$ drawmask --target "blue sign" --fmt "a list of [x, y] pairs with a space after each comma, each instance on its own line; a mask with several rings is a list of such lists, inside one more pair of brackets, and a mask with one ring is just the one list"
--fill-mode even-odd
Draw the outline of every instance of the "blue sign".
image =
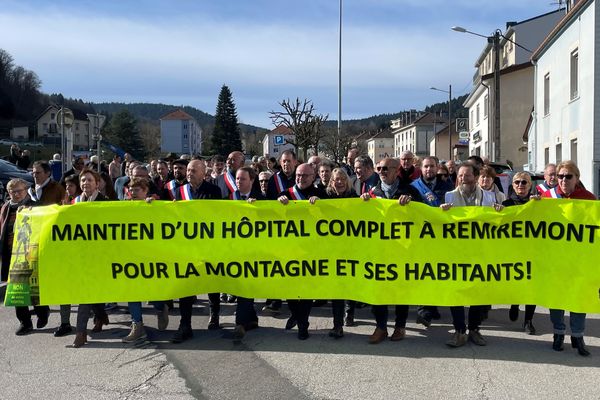
[[284, 136], [280, 135], [276, 135], [275, 137], [274, 135], [274, 144], [277, 145], [281, 145], [285, 144]]

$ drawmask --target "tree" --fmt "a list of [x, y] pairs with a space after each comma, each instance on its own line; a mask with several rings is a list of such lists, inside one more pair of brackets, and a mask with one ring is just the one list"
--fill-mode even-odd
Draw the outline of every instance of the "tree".
[[215, 117], [215, 124], [211, 140], [211, 149], [214, 154], [220, 154], [226, 156], [233, 151], [237, 151], [242, 150], [242, 146], [236, 110], [231, 91], [226, 85], [223, 85], [219, 94]]
[[352, 146], [356, 135], [351, 134], [350, 129], [342, 129], [342, 133], [338, 135], [337, 128], [328, 127], [325, 132], [326, 133], [322, 140], [322, 145], [321, 147], [331, 160], [337, 163], [341, 163], [349, 150]]
[[144, 159], [146, 153], [140, 132], [135, 118], [128, 110], [123, 109], [112, 116], [110, 122], [103, 132], [110, 142], [120, 147], [130, 154], [136, 159], [140, 160]]
[[319, 144], [325, 133], [323, 126], [329, 115], [314, 114], [315, 110], [311, 100], [304, 99], [302, 102], [297, 98], [293, 102], [289, 99], [283, 100], [280, 104], [285, 111], [270, 111], [270, 118], [275, 126], [283, 125], [287, 127], [293, 132], [295, 139], [287, 142], [295, 146], [297, 155], [301, 152], [304, 160], [307, 160], [307, 152], [310, 148], [318, 155]]
[[160, 128], [157, 124], [147, 121], [142, 121], [138, 124], [139, 126], [140, 136], [145, 148], [145, 153], [150, 157], [158, 157], [161, 151], [160, 144]]

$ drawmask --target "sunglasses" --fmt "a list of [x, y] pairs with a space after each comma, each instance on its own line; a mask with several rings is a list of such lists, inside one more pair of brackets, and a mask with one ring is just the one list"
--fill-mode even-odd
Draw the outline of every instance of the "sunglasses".
[[572, 179], [574, 175], [572, 174], [558, 174], [557, 177], [559, 179], [564, 179], [568, 180]]
[[377, 172], [387, 172], [389, 168], [386, 166], [377, 166], [376, 168]]
[[516, 186], [521, 185], [526, 186], [529, 182], [526, 180], [516, 180], [512, 182], [514, 183], [512, 184], [518, 185]]

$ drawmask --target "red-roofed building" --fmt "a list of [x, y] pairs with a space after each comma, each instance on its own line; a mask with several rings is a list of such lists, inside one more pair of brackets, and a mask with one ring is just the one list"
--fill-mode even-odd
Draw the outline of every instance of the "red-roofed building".
[[271, 131], [266, 133], [262, 141], [263, 149], [263, 153], [265, 157], [274, 157], [278, 158], [284, 150], [291, 150], [295, 151], [295, 146], [289, 143], [295, 141], [295, 136], [291, 129], [283, 125], [280, 125]]
[[202, 150], [202, 131], [196, 120], [191, 116], [180, 109], [167, 114], [160, 118], [161, 134], [161, 151], [166, 153], [171, 152], [183, 154], [201, 154]]

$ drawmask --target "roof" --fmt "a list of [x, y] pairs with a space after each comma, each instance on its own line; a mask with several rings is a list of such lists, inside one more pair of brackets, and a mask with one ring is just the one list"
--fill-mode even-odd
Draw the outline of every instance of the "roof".
[[287, 135], [293, 134], [293, 131], [288, 127], [284, 125], [278, 125], [276, 128], [269, 132], [268, 133], [268, 134], [272, 134]]
[[158, 119], [163, 120], [193, 120], [194, 118], [187, 113], [183, 111], [180, 109], [177, 110], [169, 113]]
[[[70, 107], [68, 107], [73, 113], [74, 119], [78, 121], [88, 121], [88, 118], [86, 113], [78, 109]], [[36, 121], [38, 120], [48, 112], [48, 111], [53, 110], [57, 113], [60, 109], [60, 107], [53, 104], [51, 104], [41, 113], [37, 116]]]
[[369, 139], [367, 140], [378, 139], [382, 139], [386, 138], [389, 139], [393, 139], [394, 137], [394, 135], [391, 130], [387, 129], [385, 129], [375, 134]]
[[538, 47], [531, 56], [531, 60], [536, 61], [548, 49], [557, 37], [561, 35], [564, 30], [576, 19], [581, 15], [586, 8], [594, 2], [594, 0], [579, 0], [576, 4], [555, 27], [547, 36]]

